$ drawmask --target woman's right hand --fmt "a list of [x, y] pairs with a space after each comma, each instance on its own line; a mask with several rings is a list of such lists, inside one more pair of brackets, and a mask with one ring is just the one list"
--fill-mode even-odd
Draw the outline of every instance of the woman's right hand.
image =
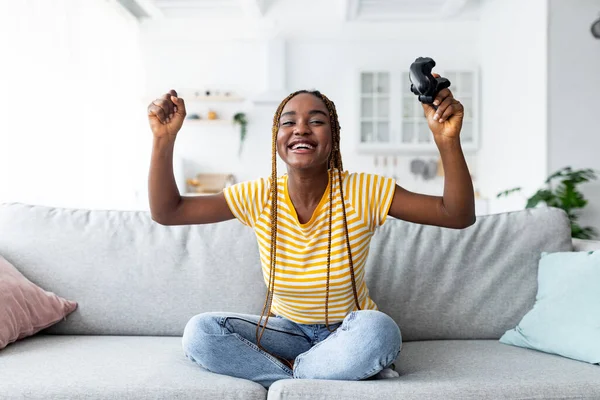
[[168, 93], [153, 101], [148, 107], [148, 117], [151, 129], [156, 138], [175, 138], [178, 132], [181, 128], [186, 115], [184, 100], [178, 97], [176, 90], [170, 90]]

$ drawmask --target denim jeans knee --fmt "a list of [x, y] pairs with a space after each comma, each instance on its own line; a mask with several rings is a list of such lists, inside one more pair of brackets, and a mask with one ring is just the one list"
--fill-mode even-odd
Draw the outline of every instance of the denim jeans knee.
[[374, 310], [363, 310], [352, 312], [355, 314], [348, 323], [354, 325], [362, 331], [360, 335], [365, 342], [370, 343], [368, 347], [372, 352], [372, 357], [383, 361], [382, 369], [391, 365], [398, 355], [400, 351], [402, 343], [401, 331], [395, 321], [389, 316], [382, 312]]
[[298, 356], [294, 368], [294, 378], [307, 379], [356, 380], [365, 379], [375, 374], [393, 363], [399, 353], [401, 345], [400, 331], [394, 320], [382, 312], [371, 310], [364, 310], [349, 313], [337, 331], [323, 341], [316, 344], [308, 351]]
[[203, 353], [202, 349], [200, 347], [210, 346], [209, 335], [222, 334], [222, 329], [219, 321], [223, 317], [217, 313], [203, 313], [194, 316], [189, 320], [184, 329], [182, 340], [182, 345], [185, 355], [193, 361], [201, 361], [196, 359], [197, 355]]

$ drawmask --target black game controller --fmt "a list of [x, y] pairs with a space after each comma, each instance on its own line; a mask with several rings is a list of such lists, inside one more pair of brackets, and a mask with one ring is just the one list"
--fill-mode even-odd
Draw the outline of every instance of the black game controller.
[[410, 66], [409, 78], [411, 82], [410, 91], [417, 95], [420, 102], [427, 104], [432, 104], [438, 94], [442, 89], [450, 87], [450, 82], [448, 79], [440, 77], [436, 78], [430, 73], [436, 64], [432, 58], [426, 57], [419, 57]]

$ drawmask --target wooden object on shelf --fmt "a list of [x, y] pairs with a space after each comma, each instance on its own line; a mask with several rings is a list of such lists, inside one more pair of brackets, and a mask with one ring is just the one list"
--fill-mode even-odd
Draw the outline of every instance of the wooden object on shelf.
[[187, 124], [202, 125], [233, 125], [233, 121], [222, 119], [209, 120], [207, 119], [186, 119], [183, 125]]
[[186, 179], [186, 194], [215, 194], [221, 192], [226, 187], [235, 183], [235, 178], [233, 174], [204, 173], [200, 173], [193, 178]]

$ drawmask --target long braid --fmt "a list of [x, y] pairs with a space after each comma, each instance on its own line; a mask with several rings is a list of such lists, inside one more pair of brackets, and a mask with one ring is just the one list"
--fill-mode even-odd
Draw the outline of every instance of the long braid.
[[328, 229], [328, 236], [327, 259], [327, 277], [325, 305], [325, 318], [326, 326], [328, 330], [333, 331], [329, 328], [328, 317], [328, 308], [329, 294], [330, 272], [331, 257], [332, 227], [332, 221], [333, 193], [333, 178], [332, 174], [333, 158], [331, 158], [329, 163], [330, 167], [328, 171], [329, 179], [330, 183], [329, 194], [329, 206]]
[[[330, 115], [332, 135], [332, 154], [330, 158], [329, 165], [336, 169], [338, 173], [338, 183], [340, 191], [340, 198], [342, 206], [346, 243], [354, 298], [357, 309], [361, 310], [359, 302], [355, 279], [353, 260], [350, 246], [349, 233], [347, 222], [345, 203], [343, 194], [342, 175], [343, 165], [339, 146], [340, 140], [340, 130], [339, 121], [334, 103], [325, 96], [319, 92], [314, 92], [318, 97], [322, 99], [328, 109]], [[330, 188], [329, 221], [328, 246], [327, 265], [326, 300], [325, 309], [326, 313], [326, 326], [329, 331], [334, 331], [329, 328], [328, 319], [328, 306], [330, 279], [331, 238], [332, 227], [331, 226], [333, 202], [332, 196], [333, 188], [333, 179], [330, 179], [331, 184]]]
[[273, 119], [272, 134], [272, 157], [271, 192], [271, 206], [270, 213], [271, 225], [270, 260], [268, 286], [265, 303], [258, 323], [256, 333], [257, 345], [260, 349], [273, 356], [292, 368], [292, 363], [271, 353], [262, 347], [260, 342], [267, 325], [270, 314], [275, 284], [277, 225], [277, 149], [276, 145], [280, 119], [283, 109], [290, 99], [301, 93], [309, 93], [321, 99], [329, 111], [333, 148], [328, 161], [329, 169], [329, 216], [326, 295], [325, 308], [325, 316], [327, 329], [331, 331], [328, 321], [328, 304], [330, 287], [331, 242], [333, 203], [333, 177], [332, 173], [334, 168], [338, 170], [338, 182], [340, 191], [346, 240], [354, 297], [357, 309], [361, 309], [359, 304], [355, 280], [353, 261], [350, 246], [349, 233], [347, 224], [346, 211], [343, 193], [341, 172], [343, 167], [339, 146], [340, 138], [340, 128], [334, 103], [318, 91], [311, 91], [302, 90], [289, 94], [278, 107]]
[[[292, 93], [280, 104], [274, 116], [272, 130], [272, 170], [270, 186], [271, 184], [271, 207], [270, 211], [271, 227], [270, 254], [269, 278], [265, 303], [257, 326], [256, 333], [257, 346], [264, 351], [276, 357], [291, 367], [287, 360], [283, 359], [272, 354], [262, 347], [260, 342], [266, 329], [271, 310], [272, 300], [274, 291], [275, 281], [276, 250], [277, 228], [277, 202], [278, 198], [277, 189], [277, 151], [276, 146], [280, 115], [284, 107], [287, 103], [296, 93]], [[263, 318], [265, 318], [264, 324], [262, 324]]]

